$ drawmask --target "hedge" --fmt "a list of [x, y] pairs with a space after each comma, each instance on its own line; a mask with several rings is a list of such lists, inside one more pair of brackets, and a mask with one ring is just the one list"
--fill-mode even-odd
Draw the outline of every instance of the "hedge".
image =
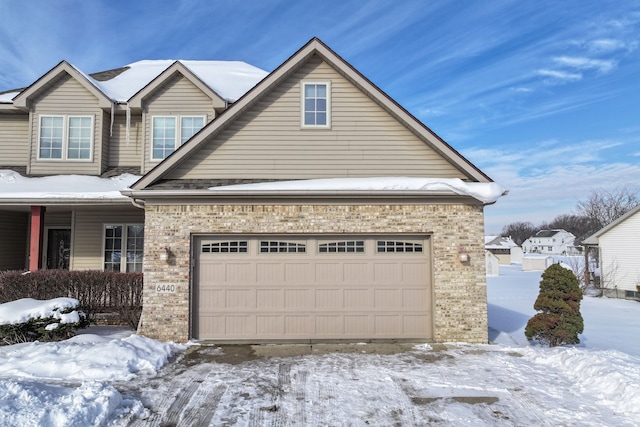
[[117, 313], [117, 323], [137, 329], [142, 309], [142, 293], [143, 277], [142, 273], [124, 273], [105, 271], [38, 270], [30, 272], [12, 271], [0, 272], [0, 303], [10, 302], [23, 298], [31, 298], [41, 300], [47, 300], [59, 297], [68, 297], [77, 299], [79, 303], [79, 309], [83, 311], [91, 323], [95, 323], [96, 315], [100, 313]]

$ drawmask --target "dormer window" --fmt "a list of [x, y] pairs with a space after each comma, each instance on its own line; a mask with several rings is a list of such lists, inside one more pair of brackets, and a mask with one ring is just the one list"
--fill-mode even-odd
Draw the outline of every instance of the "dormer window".
[[[176, 150], [178, 146], [182, 145], [200, 130], [205, 125], [205, 116], [156, 116], [152, 118], [152, 160], [162, 160]], [[178, 121], [180, 124], [179, 128], [177, 125]]]
[[93, 116], [66, 116], [40, 115], [40, 124], [38, 146], [38, 160], [91, 160], [92, 152], [93, 120]]
[[302, 83], [301, 91], [302, 95], [301, 122], [303, 128], [331, 128], [331, 113], [330, 109], [331, 101], [331, 86], [329, 81], [320, 82], [316, 81], [313, 82], [310, 81]]

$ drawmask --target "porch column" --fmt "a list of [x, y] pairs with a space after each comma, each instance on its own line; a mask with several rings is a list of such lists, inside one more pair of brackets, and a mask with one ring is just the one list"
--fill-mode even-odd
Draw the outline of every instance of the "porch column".
[[45, 206], [31, 206], [30, 238], [29, 266], [29, 270], [32, 271], [38, 270], [42, 268], [43, 244], [44, 230]]

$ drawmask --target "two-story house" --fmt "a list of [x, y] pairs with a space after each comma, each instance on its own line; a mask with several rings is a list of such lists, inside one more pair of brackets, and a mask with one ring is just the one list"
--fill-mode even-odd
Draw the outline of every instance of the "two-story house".
[[561, 229], [556, 229], [552, 230], [541, 230], [523, 242], [522, 247], [524, 253], [550, 254], [561, 255], [571, 255], [578, 254], [578, 252], [574, 245], [575, 236], [571, 233]]
[[[0, 96], [0, 175], [0, 252], [1, 268], [44, 268], [103, 269], [144, 272], [144, 307], [139, 333], [164, 340], [213, 339], [220, 341], [409, 339], [413, 340], [487, 342], [487, 317], [483, 230], [484, 206], [495, 202], [503, 192], [491, 179], [318, 39], [312, 39], [270, 74], [244, 63], [176, 61], [168, 62], [146, 61], [90, 76], [63, 61], [27, 88]], [[28, 192], [9, 190], [26, 179], [34, 189], [41, 178], [59, 188]], [[97, 192], [62, 187], [63, 178], [90, 185], [95, 178]]]

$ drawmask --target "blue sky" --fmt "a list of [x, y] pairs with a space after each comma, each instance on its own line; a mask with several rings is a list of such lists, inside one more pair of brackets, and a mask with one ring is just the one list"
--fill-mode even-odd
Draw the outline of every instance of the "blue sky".
[[0, 91], [28, 85], [64, 59], [88, 73], [114, 68], [143, 59], [202, 59], [243, 60], [270, 72], [315, 35], [511, 193], [486, 209], [486, 232], [495, 234], [512, 221], [530, 221], [536, 224], [573, 211], [577, 201], [584, 200], [593, 189], [640, 188], [640, 1], [543, 0], [493, 1], [449, 0], [413, 1], [198, 0], [176, 1], [85, 0], [31, 1], [0, 0]]

